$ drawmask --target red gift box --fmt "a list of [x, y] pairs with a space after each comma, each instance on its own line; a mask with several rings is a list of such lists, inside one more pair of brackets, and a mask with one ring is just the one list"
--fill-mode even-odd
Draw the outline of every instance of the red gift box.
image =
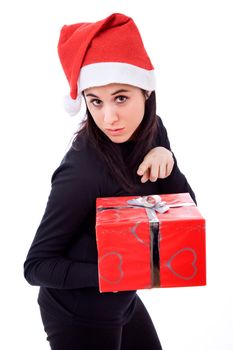
[[206, 284], [205, 224], [205, 220], [188, 193], [179, 193], [156, 196], [138, 197], [113, 197], [97, 199], [96, 233], [98, 256], [99, 288], [101, 292], [144, 289], [156, 287], [171, 287], [200, 286]]

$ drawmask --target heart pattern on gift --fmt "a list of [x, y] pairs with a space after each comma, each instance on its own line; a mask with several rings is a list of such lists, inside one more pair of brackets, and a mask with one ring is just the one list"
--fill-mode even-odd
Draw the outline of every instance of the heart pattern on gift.
[[[117, 252], [108, 252], [99, 259], [99, 269], [100, 277], [107, 282], [112, 284], [119, 283], [122, 279], [124, 274], [122, 269], [122, 265], [123, 259], [122, 255]], [[109, 266], [111, 266], [111, 269], [109, 269]]]
[[[171, 257], [166, 263], [166, 265], [174, 275], [181, 279], [186, 280], [190, 280], [196, 276], [197, 270], [196, 262], [197, 260], [197, 255], [196, 251], [192, 248], [187, 247], [182, 249], [181, 249], [171, 256]], [[182, 270], [182, 273], [179, 271]]]
[[145, 242], [140, 236], [137, 230], [137, 228], [141, 222], [140, 221], [138, 222], [131, 228], [130, 227], [130, 231], [136, 240], [146, 246], [149, 246], [150, 243], [149, 242]]

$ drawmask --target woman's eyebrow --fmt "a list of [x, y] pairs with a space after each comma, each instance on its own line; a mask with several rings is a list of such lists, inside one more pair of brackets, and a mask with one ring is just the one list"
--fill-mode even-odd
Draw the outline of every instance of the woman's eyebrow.
[[121, 89], [119, 90], [118, 90], [111, 94], [111, 95], [115, 95], [119, 93], [125, 93], [130, 91], [125, 89]]
[[96, 95], [91, 93], [89, 93], [85, 95], [87, 97], [92, 96], [90, 97], [100, 98]]
[[[125, 89], [121, 89], [119, 90], [118, 90], [112, 93], [111, 95], [113, 96], [119, 93], [126, 93], [130, 91]], [[86, 93], [86, 97], [90, 97], [99, 98], [98, 96], [92, 93], [88, 93], [87, 95]]]

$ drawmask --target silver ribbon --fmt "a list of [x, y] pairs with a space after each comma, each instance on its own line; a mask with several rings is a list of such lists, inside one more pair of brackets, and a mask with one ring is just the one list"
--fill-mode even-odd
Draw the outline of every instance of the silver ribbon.
[[162, 201], [161, 197], [158, 195], [149, 195], [151, 196], [146, 196], [140, 197], [130, 200], [127, 201], [127, 203], [133, 206], [138, 207], [143, 207], [147, 209], [152, 209], [159, 213], [163, 213], [167, 212], [170, 208], [182, 207], [186, 206], [195, 206], [195, 204], [191, 202], [177, 203], [172, 203], [168, 204], [166, 201]]

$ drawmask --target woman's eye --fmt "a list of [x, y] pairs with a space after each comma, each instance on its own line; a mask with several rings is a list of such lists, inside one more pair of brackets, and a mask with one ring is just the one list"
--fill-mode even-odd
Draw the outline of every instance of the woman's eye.
[[101, 100], [97, 99], [94, 99], [90, 101], [93, 105], [97, 107], [101, 105]]
[[124, 102], [129, 98], [125, 96], [117, 96], [116, 98], [117, 102], [123, 103]]

